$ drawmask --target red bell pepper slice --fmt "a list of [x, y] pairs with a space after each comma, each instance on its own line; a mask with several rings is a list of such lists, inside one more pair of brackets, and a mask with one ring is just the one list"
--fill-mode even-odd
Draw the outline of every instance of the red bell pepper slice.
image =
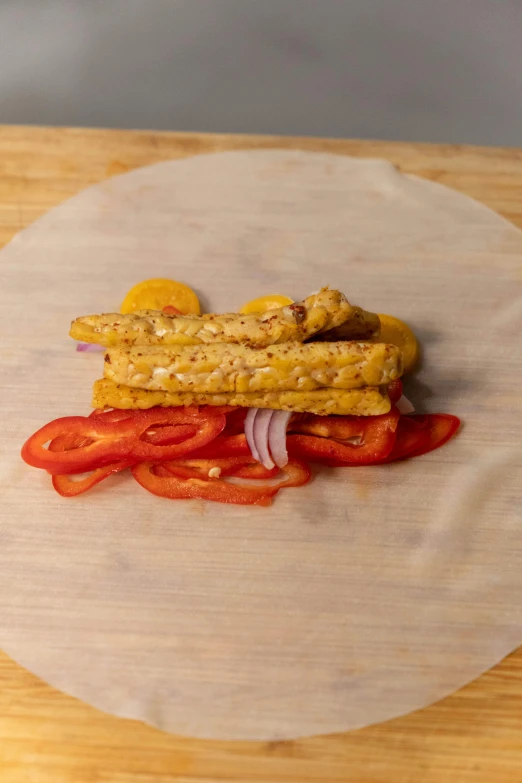
[[95, 469], [82, 479], [74, 479], [70, 475], [58, 474], [52, 476], [52, 483], [55, 490], [63, 497], [72, 497], [82, 494], [112, 474], [123, 470], [129, 467], [134, 463], [127, 461], [123, 461]]
[[306, 414], [298, 414], [291, 419], [288, 429], [288, 433], [297, 433], [344, 441], [352, 440], [361, 442], [368, 425], [368, 417], [346, 416], [321, 416], [314, 414]]
[[248, 412], [248, 408], [235, 408], [227, 414], [227, 423], [223, 435], [235, 435], [244, 433], [244, 425], [246, 416]]
[[396, 403], [402, 395], [403, 391], [403, 385], [401, 379], [397, 379], [388, 383], [387, 390], [388, 396], [392, 404]]
[[252, 456], [244, 432], [243, 434], [231, 435], [221, 434], [211, 442], [191, 454], [192, 458], [213, 458], [237, 456]]
[[227, 476], [264, 479], [275, 477], [279, 472], [279, 468], [268, 469], [256, 461], [250, 456], [236, 456], [221, 458], [196, 459], [192, 458], [167, 461], [161, 464], [172, 474], [183, 478], [197, 478], [208, 479], [210, 470], [214, 468], [220, 468], [220, 478]]
[[[161, 425], [147, 429], [142, 437], [146, 442], [158, 445], [169, 445], [173, 443], [179, 443], [194, 435], [198, 429], [198, 424], [195, 420], [192, 424]], [[93, 440], [70, 432], [59, 436], [50, 442], [49, 447], [50, 451], [64, 451], [90, 444]], [[129, 411], [112, 409], [107, 411], [94, 410], [88, 418], [103, 416], [104, 421], [116, 422], [131, 418], [135, 411]]]
[[95, 409], [90, 413], [88, 418], [99, 418], [97, 419], [111, 422], [115, 422], [132, 418], [136, 412], [135, 410], [119, 409]]
[[[129, 452], [126, 456], [131, 459], [154, 460], [174, 459], [185, 455], [209, 443], [217, 437], [226, 425], [226, 416], [222, 413], [208, 412], [195, 414], [187, 413], [183, 409], [171, 408], [164, 408], [143, 412], [150, 415], [144, 417], [145, 426], [140, 432], [141, 437], [135, 438]], [[164, 445], [146, 442], [143, 436], [151, 426], [165, 424], [186, 425], [193, 426], [196, 422], [198, 427], [194, 434], [181, 442], [176, 442]]]
[[[313, 427], [323, 427], [324, 432], [342, 434], [345, 443], [324, 435], [320, 437], [307, 434], [292, 434], [287, 437], [287, 444], [289, 453], [298, 457], [333, 466], [352, 465], [369, 465], [383, 460], [391, 453], [395, 440], [400, 414], [395, 407], [386, 415], [368, 417], [339, 417], [325, 418], [323, 424], [311, 422]], [[345, 441], [359, 437], [361, 443]], [[337, 425], [336, 418], [343, 419]], [[308, 426], [305, 420], [304, 427]], [[294, 426], [300, 426], [299, 422]]]
[[[135, 411], [133, 416], [119, 421], [105, 420], [102, 415], [91, 417], [65, 417], [52, 421], [33, 434], [22, 447], [22, 458], [30, 465], [45, 469], [54, 474], [72, 474], [85, 472], [123, 460], [163, 460], [181, 457], [207, 444], [219, 435], [227, 422], [224, 414], [196, 414], [177, 408], [154, 408], [147, 411]], [[197, 430], [193, 436], [186, 438], [183, 442], [160, 445], [148, 442], [144, 436], [151, 427], [165, 425], [193, 425], [197, 422]], [[62, 435], [71, 435], [84, 440], [82, 445], [61, 452], [46, 448], [47, 442], [55, 440]]]
[[237, 410], [234, 406], [226, 406], [228, 405], [218, 406], [206, 405], [200, 407], [198, 414], [205, 415], [219, 415], [223, 414], [228, 416], [233, 413]]
[[425, 440], [425, 430], [420, 423], [416, 422], [407, 416], [401, 415], [398, 426], [396, 439], [392, 450], [388, 456], [382, 461], [387, 462], [393, 462], [404, 458], [414, 451], [422, 446]]
[[423, 415], [413, 415], [401, 416], [398, 429], [395, 445], [385, 461], [388, 462], [420, 456], [436, 449], [445, 444], [457, 431], [460, 425], [459, 417], [449, 414], [427, 414]]
[[270, 505], [272, 499], [281, 488], [306, 484], [310, 480], [311, 474], [307, 465], [299, 460], [292, 459], [284, 469], [282, 479], [278, 484], [257, 486], [232, 484], [223, 479], [184, 478], [173, 475], [163, 463], [156, 464], [148, 462], [140, 462], [131, 468], [132, 473], [137, 482], [146, 489], [157, 496], [173, 499], [199, 498], [224, 503], [247, 505]]
[[86, 446], [93, 442], [91, 438], [86, 437], [80, 434], [73, 432], [64, 432], [50, 441], [48, 447], [49, 451], [58, 452], [62, 452], [80, 448], [81, 447]]
[[269, 479], [277, 476], [279, 472], [279, 468], [276, 466], [271, 469], [264, 467], [261, 463], [255, 462], [251, 462], [237, 468], [230, 475], [237, 477], [260, 479]]
[[147, 443], [164, 446], [182, 442], [188, 438], [194, 436], [198, 430], [198, 424], [191, 424], [169, 425], [149, 428], [142, 436]]

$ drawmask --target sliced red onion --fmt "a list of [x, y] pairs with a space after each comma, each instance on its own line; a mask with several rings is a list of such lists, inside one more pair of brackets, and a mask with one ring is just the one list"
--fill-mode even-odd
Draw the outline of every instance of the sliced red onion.
[[268, 440], [268, 434], [271, 420], [275, 411], [271, 409], [258, 409], [253, 425], [253, 433], [255, 446], [259, 455], [259, 460], [265, 468], [270, 469], [274, 467], [274, 463], [270, 455]]
[[292, 416], [291, 412], [280, 410], [274, 411], [270, 423], [268, 433], [268, 444], [271, 455], [276, 465], [280, 468], [284, 468], [288, 463], [288, 455], [286, 441], [286, 434], [289, 422]]
[[90, 343], [78, 342], [76, 346], [76, 351], [81, 352], [101, 352], [106, 350], [104, 346], [98, 344]]
[[260, 462], [260, 458], [254, 437], [254, 422], [259, 409], [257, 408], [250, 408], [245, 419], [244, 428], [246, 439], [252, 455], [256, 461]]
[[414, 413], [415, 409], [413, 405], [409, 399], [403, 394], [396, 403], [396, 406], [401, 414], [407, 414]]

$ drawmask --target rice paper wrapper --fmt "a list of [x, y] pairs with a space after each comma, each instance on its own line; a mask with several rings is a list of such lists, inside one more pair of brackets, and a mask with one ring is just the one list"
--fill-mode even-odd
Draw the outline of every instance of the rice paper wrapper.
[[[208, 738], [275, 739], [346, 730], [388, 719], [438, 700], [493, 665], [522, 641], [521, 412], [522, 234], [504, 219], [467, 197], [439, 185], [399, 173], [385, 161], [286, 151], [253, 151], [202, 156], [139, 169], [86, 190], [33, 224], [0, 253], [4, 428], [0, 460], [2, 511], [0, 527], [0, 646], [17, 661], [57, 687], [106, 711], [142, 720], [171, 732]], [[422, 365], [406, 382], [406, 392], [420, 411], [456, 413], [465, 422], [459, 436], [444, 448], [419, 459], [380, 467], [319, 470], [310, 486], [282, 491], [271, 508], [222, 506], [198, 501], [168, 501], [145, 493], [128, 474], [112, 477], [84, 496], [66, 501], [53, 492], [48, 475], [23, 465], [18, 449], [33, 431], [54, 417], [89, 413], [92, 381], [101, 376], [102, 356], [76, 353], [67, 333], [70, 321], [81, 314], [115, 311], [129, 287], [147, 277], [171, 277], [193, 286], [207, 311], [231, 311], [263, 293], [284, 293], [298, 299], [327, 284], [341, 289], [355, 305], [401, 317], [412, 326], [423, 346]]]

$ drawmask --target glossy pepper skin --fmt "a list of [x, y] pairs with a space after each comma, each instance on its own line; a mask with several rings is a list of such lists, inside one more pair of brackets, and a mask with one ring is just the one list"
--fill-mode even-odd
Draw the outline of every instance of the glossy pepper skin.
[[294, 487], [306, 484], [311, 479], [311, 472], [306, 464], [295, 459], [290, 461], [283, 471], [281, 481], [274, 485], [242, 485], [232, 484], [223, 479], [182, 478], [169, 470], [166, 464], [157, 464], [146, 462], [141, 462], [131, 468], [132, 473], [137, 482], [151, 493], [161, 497], [172, 499], [181, 499], [196, 498], [231, 504], [268, 506], [281, 488], [286, 487]]
[[[89, 417], [65, 417], [46, 424], [23, 445], [22, 456], [30, 464], [51, 472], [54, 489], [61, 495], [68, 498], [82, 494], [112, 474], [130, 468], [137, 482], [153, 494], [172, 499], [197, 498], [232, 504], [269, 505], [280, 488], [305, 485], [312, 477], [306, 461], [313, 461], [336, 467], [380, 464], [420, 456], [446, 443], [456, 432], [460, 424], [459, 418], [447, 414], [401, 415], [395, 407], [387, 414], [372, 417], [350, 416], [318, 416], [314, 414], [297, 414], [292, 418], [287, 441], [291, 460], [284, 471], [266, 469], [254, 460], [243, 432], [245, 413], [225, 406], [218, 408], [157, 408], [144, 411], [120, 410], [93, 411]], [[274, 484], [237, 484], [226, 481], [227, 477], [254, 479], [280, 479]], [[390, 389], [391, 400], [399, 400], [403, 386], [398, 380]]]
[[63, 497], [73, 497], [84, 493], [108, 477], [108, 476], [121, 471], [131, 466], [134, 462], [123, 461], [95, 469], [83, 478], [77, 480], [69, 475], [57, 474], [52, 476], [52, 483], [55, 490]]
[[455, 435], [460, 426], [460, 418], [450, 414], [423, 414], [419, 415], [407, 415], [401, 416], [393, 449], [385, 460], [387, 462], [397, 461], [403, 459], [417, 457], [441, 447]]
[[[134, 461], [145, 460], [166, 460], [181, 457], [212, 441], [225, 428], [226, 418], [223, 413], [202, 415], [189, 409], [155, 409], [140, 411], [131, 416], [114, 421], [100, 415], [96, 417], [63, 417], [50, 422], [31, 436], [22, 447], [21, 457], [31, 466], [44, 469], [53, 474], [72, 474], [86, 472], [124, 460]], [[150, 442], [143, 436], [152, 426], [196, 425], [196, 433], [181, 442], [159, 445]], [[77, 447], [57, 451], [46, 447], [47, 443], [65, 435], [76, 437]]]
[[267, 479], [275, 477], [279, 472], [279, 468], [268, 469], [253, 459], [252, 455], [246, 456], [235, 456], [207, 459], [190, 458], [164, 462], [163, 465], [169, 472], [182, 478], [200, 478], [207, 479], [212, 476], [212, 471], [217, 471], [220, 478], [228, 476], [247, 478]]
[[[395, 407], [387, 414], [373, 417], [345, 417], [350, 419], [339, 423], [334, 418], [329, 426], [319, 422], [304, 423], [305, 430], [312, 431], [316, 427], [328, 427], [334, 436], [332, 438], [328, 432], [319, 436], [309, 434], [290, 434], [287, 438], [288, 453], [300, 459], [317, 462], [331, 466], [356, 465], [368, 465], [383, 461], [393, 450], [400, 413]], [[342, 433], [342, 440], [355, 439], [360, 442], [343, 442], [335, 437]], [[300, 428], [298, 422], [289, 429]]]

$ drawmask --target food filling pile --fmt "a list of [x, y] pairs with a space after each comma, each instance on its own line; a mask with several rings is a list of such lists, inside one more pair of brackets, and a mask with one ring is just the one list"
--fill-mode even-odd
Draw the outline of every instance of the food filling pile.
[[136, 285], [126, 296], [119, 313], [84, 316], [73, 321], [70, 334], [78, 342], [77, 351], [104, 351], [103, 377], [94, 384], [91, 415], [62, 417], [45, 425], [25, 442], [21, 455], [29, 465], [49, 471], [55, 491], [66, 497], [80, 495], [113, 473], [129, 469], [136, 482], [153, 494], [167, 498], [198, 498], [226, 503], [268, 505], [282, 488], [302, 486], [311, 480], [310, 462], [336, 467], [374, 465], [420, 456], [444, 444], [458, 430], [459, 418], [448, 414], [413, 415], [413, 406], [402, 394], [401, 376], [413, 368], [418, 357], [418, 344], [408, 325], [393, 317], [371, 313], [349, 303], [341, 292], [325, 288], [298, 303], [280, 294], [257, 298], [243, 306], [238, 313], [202, 314], [196, 294], [184, 284], [156, 278]]

